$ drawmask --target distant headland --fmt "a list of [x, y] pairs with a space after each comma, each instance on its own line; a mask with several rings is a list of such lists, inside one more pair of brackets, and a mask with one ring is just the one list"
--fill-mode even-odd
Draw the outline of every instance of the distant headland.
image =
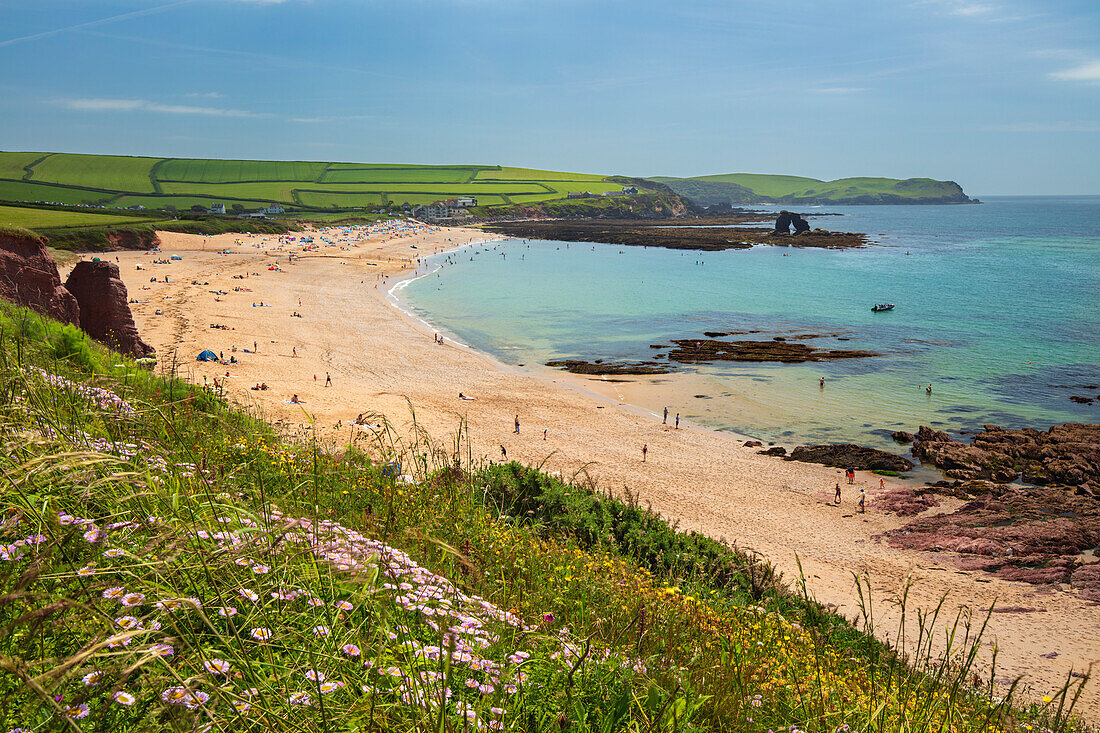
[[796, 176], [737, 173], [682, 178], [654, 177], [648, 179], [666, 185], [677, 194], [701, 206], [773, 203], [812, 205], [925, 204], [981, 203], [976, 199], [969, 198], [958, 183], [924, 178], [899, 179], [871, 177], [846, 178], [828, 181]]

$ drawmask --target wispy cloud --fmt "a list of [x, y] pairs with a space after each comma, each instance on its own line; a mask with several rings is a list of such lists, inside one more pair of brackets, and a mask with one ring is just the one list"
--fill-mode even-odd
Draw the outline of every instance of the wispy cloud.
[[225, 95], [215, 92], [207, 92], [203, 93], [194, 92], [183, 95], [186, 97], [193, 98], [216, 99], [220, 98], [224, 98]]
[[990, 126], [985, 129], [990, 131], [1001, 132], [1024, 133], [1065, 132], [1100, 132], [1100, 122], [1076, 121], [1060, 121], [1058, 122], [1024, 122]]
[[337, 115], [335, 116], [294, 117], [290, 118], [290, 122], [303, 123], [325, 123], [345, 121], [375, 119], [375, 115]]
[[1067, 69], [1049, 74], [1052, 78], [1063, 81], [1078, 81], [1100, 83], [1100, 60], [1093, 60]]
[[990, 15], [998, 9], [995, 5], [984, 3], [962, 2], [953, 3], [949, 10], [951, 14], [967, 17], [984, 16]]
[[851, 87], [837, 86], [835, 87], [825, 87], [810, 89], [811, 93], [821, 94], [844, 95], [858, 94], [870, 90], [865, 87]]
[[52, 29], [33, 34], [0, 41], [0, 48], [23, 42], [38, 40], [69, 31], [81, 30], [107, 24], [157, 13], [173, 8], [194, 3], [196, 0], [178, 0], [178, 1], [130, 12], [120, 14], [82, 23]]
[[166, 104], [137, 99], [87, 98], [61, 100], [60, 104], [71, 110], [94, 112], [140, 112], [185, 115], [215, 116], [240, 118], [269, 116], [243, 110], [198, 106]]

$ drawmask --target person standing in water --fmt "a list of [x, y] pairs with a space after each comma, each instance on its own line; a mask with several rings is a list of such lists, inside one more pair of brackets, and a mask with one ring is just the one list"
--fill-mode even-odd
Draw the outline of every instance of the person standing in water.
[[825, 384], [825, 380], [823, 376], [821, 378], [820, 376], [819, 384], [821, 388], [824, 388]]

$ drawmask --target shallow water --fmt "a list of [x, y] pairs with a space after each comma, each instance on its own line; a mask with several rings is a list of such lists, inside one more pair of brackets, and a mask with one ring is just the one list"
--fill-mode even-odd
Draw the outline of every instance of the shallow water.
[[[1043, 427], [1066, 421], [1098, 421], [1100, 406], [1072, 403], [1069, 395], [1100, 396], [1100, 363], [1100, 197], [1003, 197], [975, 206], [875, 206], [802, 209], [815, 227], [869, 233], [877, 245], [844, 251], [767, 247], [706, 253], [610, 245], [510, 240], [428, 259], [427, 274], [400, 291], [407, 307], [460, 340], [515, 365], [565, 357], [647, 359], [657, 352], [649, 346], [710, 331], [761, 330], [745, 339], [804, 333], [836, 335], [807, 342], [820, 347], [873, 350], [878, 357], [796, 365], [736, 363], [681, 367], [679, 377], [648, 380], [657, 386], [632, 394], [626, 384], [626, 399], [657, 410], [663, 404], [700, 423], [781, 442], [850, 441], [893, 448], [886, 431], [930, 425], [958, 433], [988, 424]], [[895, 302], [894, 312], [871, 313], [871, 304]], [[825, 211], [844, 214], [814, 219]]]

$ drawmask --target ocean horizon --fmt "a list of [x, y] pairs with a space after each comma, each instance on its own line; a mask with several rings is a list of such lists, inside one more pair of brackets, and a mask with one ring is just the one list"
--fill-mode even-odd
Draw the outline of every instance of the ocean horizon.
[[[504, 240], [426, 258], [420, 276], [398, 292], [404, 307], [448, 334], [511, 365], [531, 368], [557, 358], [649, 361], [674, 339], [702, 337], [705, 331], [754, 332], [729, 338], [762, 339], [816, 336], [803, 342], [824, 349], [860, 349], [876, 352], [875, 357], [797, 364], [727, 362], [679, 366], [674, 374], [631, 378], [623, 387], [624, 400], [657, 412], [664, 406], [700, 424], [781, 443], [850, 442], [897, 450], [888, 433], [927, 425], [961, 436], [986, 424], [1044, 429], [1062, 422], [1097, 422], [1100, 402], [1100, 196], [988, 197], [980, 205], [830, 206], [798, 208], [814, 227], [868, 234], [870, 247], [842, 250], [768, 246], [713, 252], [532, 240]], [[871, 313], [872, 304], [894, 302], [893, 312]], [[1071, 396], [1095, 399], [1091, 405], [1073, 402]]]

